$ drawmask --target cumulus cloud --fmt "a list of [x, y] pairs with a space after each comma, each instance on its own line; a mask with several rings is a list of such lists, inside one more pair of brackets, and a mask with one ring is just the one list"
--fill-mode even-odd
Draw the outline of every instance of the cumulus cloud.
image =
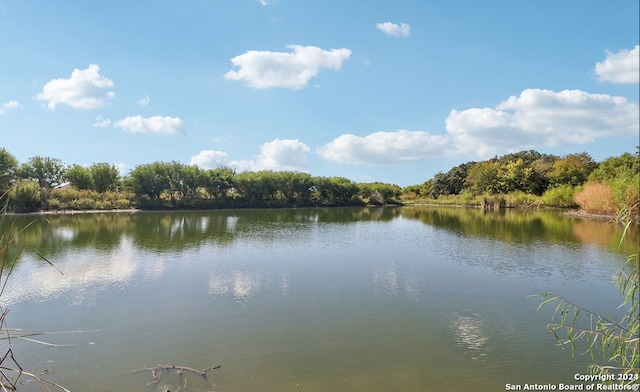
[[48, 101], [47, 105], [51, 110], [55, 109], [57, 105], [64, 104], [75, 108], [90, 109], [102, 107], [106, 105], [107, 101], [115, 96], [115, 92], [105, 90], [114, 87], [113, 81], [99, 73], [100, 69], [98, 65], [92, 64], [85, 70], [74, 69], [69, 79], [53, 79], [44, 86], [42, 91], [33, 98], [37, 100]]
[[320, 148], [317, 153], [324, 159], [340, 163], [371, 165], [419, 161], [426, 158], [462, 156], [468, 158], [486, 159], [496, 155], [516, 151], [564, 145], [578, 145], [593, 142], [600, 138], [613, 137], [637, 137], [640, 113], [639, 106], [623, 97], [588, 93], [578, 90], [567, 90], [556, 92], [549, 90], [529, 89], [521, 92], [520, 96], [512, 96], [493, 108], [473, 108], [460, 111], [452, 110], [446, 120], [446, 134], [434, 135], [421, 131], [400, 130], [395, 132], [378, 132], [363, 136], [344, 134]]
[[238, 70], [232, 70], [223, 75], [228, 80], [245, 80], [249, 86], [256, 88], [272, 88], [276, 87], [294, 89], [300, 89], [306, 87], [310, 79], [316, 76], [321, 69], [330, 69], [337, 70], [341, 69], [342, 63], [350, 57], [351, 51], [345, 48], [339, 49], [324, 50], [314, 46], [289, 45], [290, 52], [250, 51], [235, 57], [230, 60]]
[[443, 151], [449, 147], [450, 141], [446, 136], [431, 135], [427, 132], [419, 131], [400, 130], [395, 132], [378, 132], [362, 137], [351, 134], [344, 134], [320, 148], [318, 152], [322, 158], [340, 163], [357, 164], [383, 164], [409, 162], [417, 161], [432, 156], [441, 156]]
[[143, 106], [147, 106], [149, 104], [150, 100], [150, 99], [147, 94], [145, 97], [137, 101], [138, 105]]
[[123, 177], [127, 175], [131, 168], [131, 166], [130, 165], [123, 162], [119, 162], [121, 163], [115, 163], [116, 166], [121, 176], [123, 176]]
[[593, 142], [598, 138], [615, 136], [622, 137], [637, 136], [639, 112], [638, 104], [629, 101], [623, 97], [617, 97], [604, 94], [592, 94], [577, 90], [566, 90], [558, 92], [536, 89], [528, 89], [521, 92], [520, 97], [512, 96], [493, 108], [474, 108], [462, 111], [452, 110], [446, 121], [446, 130], [459, 154], [474, 153], [481, 158], [485, 158], [508, 151], [565, 145], [575, 145]]
[[104, 128], [110, 127], [111, 121], [109, 118], [104, 119], [101, 114], [100, 116], [97, 116], [95, 121], [93, 125], [93, 127]]
[[12, 100], [7, 102], [0, 104], [0, 115], [4, 115], [6, 113], [11, 110], [17, 109], [22, 107], [22, 106], [18, 101]]
[[597, 77], [600, 82], [606, 82], [628, 84], [639, 83], [640, 79], [640, 45], [636, 45], [634, 49], [630, 50], [622, 50], [616, 53], [606, 51], [606, 57], [604, 61], [596, 63], [595, 72]]
[[249, 160], [239, 160], [229, 161], [227, 152], [212, 150], [204, 150], [190, 158], [190, 165], [196, 165], [204, 169], [209, 169], [221, 166], [229, 166], [239, 171], [258, 171], [263, 170], [286, 171], [307, 171], [307, 166], [306, 157], [310, 150], [304, 143], [296, 139], [276, 139], [261, 145], [259, 153]]
[[152, 133], [169, 135], [174, 134], [179, 134], [184, 132], [183, 120], [178, 117], [160, 116], [155, 116], [147, 118], [146, 119], [139, 115], [135, 116], [130, 116], [118, 121], [114, 125], [114, 127], [121, 128], [126, 131], [134, 133]]
[[407, 23], [402, 23], [398, 24], [390, 22], [380, 23], [376, 24], [376, 28], [382, 32], [390, 36], [399, 37], [406, 37], [410, 35], [410, 27]]
[[305, 144], [297, 139], [276, 139], [262, 145], [260, 153], [256, 158], [254, 166], [256, 169], [301, 171], [305, 171], [307, 166], [306, 157], [310, 150]]
[[191, 157], [189, 165], [195, 165], [203, 169], [212, 169], [221, 166], [226, 166], [228, 163], [228, 156], [226, 152], [213, 150], [204, 150], [196, 155]]

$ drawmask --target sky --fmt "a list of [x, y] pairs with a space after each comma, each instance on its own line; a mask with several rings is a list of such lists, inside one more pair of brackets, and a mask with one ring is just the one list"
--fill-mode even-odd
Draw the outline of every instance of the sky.
[[419, 184], [459, 164], [525, 150], [558, 155], [587, 152], [597, 161], [629, 152], [634, 154], [639, 143], [639, 5], [637, 0], [549, 0], [527, 1], [499, 0], [401, 0], [397, 1], [331, 0], [228, 0], [140, 1], [0, 0], [0, 144], [22, 163], [37, 155], [57, 158], [68, 164], [88, 165], [100, 162], [116, 163], [124, 176], [139, 164], [176, 161], [208, 169], [226, 165], [239, 171], [284, 170], [307, 172], [314, 176], [342, 176], [356, 182], [383, 182], [405, 186]]

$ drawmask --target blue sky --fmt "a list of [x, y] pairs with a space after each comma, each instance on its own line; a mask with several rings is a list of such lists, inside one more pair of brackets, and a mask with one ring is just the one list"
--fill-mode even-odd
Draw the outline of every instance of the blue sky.
[[296, 170], [319, 176], [342, 176], [358, 182], [380, 181], [404, 186], [421, 183], [459, 164], [528, 149], [559, 155], [587, 151], [596, 161], [634, 151], [639, 143], [639, 6], [636, 0], [604, 1], [580, 0], [530, 2], [507, 0], [465, 1], [406, 0], [398, 1], [276, 0], [138, 1], [0, 0], [0, 121], [0, 144], [22, 162], [35, 155], [56, 157], [69, 164], [114, 163], [125, 173], [139, 164], [174, 160], [207, 168], [230, 166], [239, 170]]

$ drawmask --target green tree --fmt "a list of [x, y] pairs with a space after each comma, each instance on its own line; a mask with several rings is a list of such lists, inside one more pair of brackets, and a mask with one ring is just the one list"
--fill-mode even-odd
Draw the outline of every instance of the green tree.
[[234, 170], [228, 167], [218, 167], [218, 168], [206, 170], [203, 174], [202, 180], [203, 184], [202, 185], [210, 196], [216, 199], [220, 199], [226, 196], [228, 191], [234, 186], [234, 178], [236, 174]]
[[375, 182], [373, 183], [359, 183], [357, 184], [360, 190], [360, 195], [362, 199], [374, 204], [385, 204], [390, 201], [392, 201], [398, 197], [402, 191], [401, 188], [395, 185], [379, 182]]
[[312, 190], [315, 194], [312, 199], [317, 203], [326, 204], [346, 204], [350, 203], [360, 190], [358, 186], [350, 180], [343, 177], [314, 177], [312, 180]]
[[431, 197], [433, 193], [433, 179], [431, 179], [426, 181], [421, 185], [419, 194], [424, 197]]
[[16, 172], [18, 168], [18, 162], [15, 157], [11, 154], [4, 148], [0, 148], [0, 196], [4, 194], [11, 186], [15, 180], [16, 176]]
[[276, 184], [277, 176], [272, 171], [264, 170], [265, 171], [251, 172], [244, 172], [236, 175], [235, 180], [236, 190], [241, 196], [250, 201], [258, 204], [268, 200], [273, 201], [277, 199], [277, 194], [279, 190]]
[[27, 163], [23, 163], [20, 168], [20, 177], [37, 181], [40, 187], [43, 188], [49, 189], [64, 182], [68, 170], [66, 165], [59, 159], [47, 157], [35, 156], [30, 158]]
[[180, 186], [183, 197], [187, 199], [192, 200], [198, 197], [198, 190], [203, 187], [204, 181], [203, 174], [202, 170], [198, 167], [194, 165], [183, 165], [180, 169]]
[[546, 154], [541, 156], [541, 158], [536, 160], [531, 163], [531, 167], [533, 171], [529, 186], [530, 191], [537, 195], [542, 195], [548, 188], [550, 184], [549, 173], [552, 171], [554, 162], [560, 158], [556, 156]]
[[415, 185], [410, 185], [403, 188], [402, 189], [402, 194], [410, 193], [414, 193], [417, 195], [419, 195], [421, 191], [422, 185], [417, 184]]
[[442, 195], [456, 195], [460, 193], [465, 186], [465, 182], [469, 171], [477, 163], [472, 161], [457, 166], [453, 168], [446, 173], [439, 173], [434, 176], [433, 183], [432, 195], [435, 199]]
[[137, 166], [131, 171], [127, 182], [130, 189], [139, 197], [144, 196], [152, 199], [158, 199], [162, 193], [164, 191], [169, 189], [169, 183], [166, 177], [161, 174], [163, 165], [165, 165], [161, 162], [155, 162], [150, 164], [145, 164]]
[[519, 191], [532, 193], [529, 185], [534, 172], [530, 165], [527, 165], [522, 158], [518, 158], [517, 160], [508, 162], [501, 164], [498, 173], [498, 188], [499, 192], [504, 193]]
[[303, 203], [309, 200], [310, 193], [309, 189], [311, 185], [311, 176], [307, 173], [303, 173], [291, 171], [280, 171], [272, 174], [271, 177], [274, 181], [274, 185], [278, 190], [284, 200], [289, 204], [299, 202]]
[[70, 181], [75, 188], [82, 190], [93, 189], [93, 185], [91, 172], [88, 168], [75, 164], [68, 170], [67, 177], [68, 181]]
[[499, 162], [494, 160], [489, 160], [475, 164], [468, 172], [465, 182], [465, 186], [471, 191], [473, 195], [478, 195], [486, 193], [493, 194], [498, 192], [498, 181], [501, 164]]
[[637, 155], [635, 156], [629, 153], [625, 153], [617, 157], [610, 157], [601, 162], [598, 166], [589, 176], [589, 180], [607, 182], [620, 177], [625, 177], [630, 178], [639, 173], [640, 173], [640, 157]]
[[47, 205], [49, 192], [53, 187], [62, 184], [66, 179], [66, 175], [68, 170], [67, 165], [63, 163], [60, 159], [52, 158], [48, 157], [34, 156], [20, 166], [19, 173], [21, 178], [36, 181], [40, 187], [40, 191], [41, 205], [46, 208], [49, 206]]
[[94, 163], [89, 168], [90, 173], [94, 190], [100, 193], [117, 190], [120, 180], [120, 176], [119, 171], [116, 165], [109, 163]]
[[584, 184], [587, 180], [590, 174], [597, 168], [597, 164], [588, 153], [584, 152], [577, 154], [569, 154], [554, 162], [551, 170], [547, 175], [552, 186], [563, 185], [567, 185], [576, 186]]

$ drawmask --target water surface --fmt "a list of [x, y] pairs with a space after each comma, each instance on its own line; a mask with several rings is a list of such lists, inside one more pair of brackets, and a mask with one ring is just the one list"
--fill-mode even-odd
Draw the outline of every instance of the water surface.
[[[21, 234], [6, 261], [18, 260], [1, 300], [3, 307], [9, 307], [8, 326], [31, 331], [86, 331], [73, 333], [38, 336], [42, 341], [69, 346], [52, 347], [30, 342], [11, 340], [18, 360], [25, 370], [40, 373], [74, 391], [292, 391], [501, 391], [507, 383], [572, 383], [574, 373], [584, 373], [591, 359], [560, 349], [545, 328], [551, 317], [554, 305], [536, 312], [539, 301], [530, 294], [553, 291], [597, 311], [615, 313], [621, 299], [610, 279], [638, 243], [628, 239], [620, 250], [617, 246], [622, 230], [611, 223], [564, 217], [550, 211], [515, 211], [489, 212], [454, 208], [406, 207], [173, 212], [61, 215], [35, 221]], [[206, 379], [192, 373], [164, 375], [153, 384], [151, 372], [128, 373], [159, 364], [172, 364], [202, 369], [221, 364], [222, 368], [209, 371]], [[21, 228], [38, 217], [18, 216], [5, 219], [4, 228]], [[23, 377], [21, 391], [42, 391], [41, 387]], [[55, 264], [63, 275], [44, 261], [43, 257]], [[637, 238], [636, 230], [628, 238]]]

